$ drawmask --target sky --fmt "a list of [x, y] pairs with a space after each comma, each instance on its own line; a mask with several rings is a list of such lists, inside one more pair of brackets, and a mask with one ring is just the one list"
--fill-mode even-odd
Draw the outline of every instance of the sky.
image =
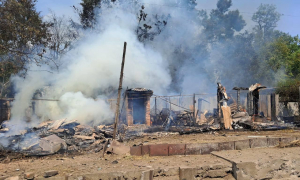
[[[254, 25], [254, 23], [251, 19], [254, 12], [255, 13], [260, 4], [275, 4], [279, 13], [283, 14], [281, 17], [280, 21], [278, 23], [277, 29], [288, 33], [294, 36], [300, 34], [300, 22], [299, 24], [300, 17], [300, 13], [299, 9], [300, 5], [300, 0], [233, 0], [232, 2], [233, 4], [231, 8], [233, 10], [238, 9], [247, 23], [246, 30], [248, 29], [252, 29]], [[197, 1], [198, 5], [197, 8], [200, 9], [212, 9], [216, 7], [216, 4], [218, 0], [199, 0]]]
[[[254, 23], [251, 18], [253, 14], [261, 3], [266, 4], [275, 4], [279, 13], [283, 14], [280, 21], [279, 20], [277, 29], [288, 33], [294, 36], [300, 34], [300, 22], [299, 24], [300, 17], [300, 13], [299, 9], [300, 5], [300, 0], [233, 0], [233, 6], [230, 8], [233, 10], [237, 9], [240, 11], [247, 23], [245, 30], [249, 30], [253, 28]], [[72, 6], [80, 7], [79, 2], [80, 4], [81, 0], [38, 0], [37, 4], [37, 10], [41, 12], [41, 15], [46, 17], [50, 9], [54, 12], [59, 16], [63, 15], [68, 18], [77, 19], [78, 21], [78, 15], [77, 17]], [[216, 8], [216, 4], [218, 0], [197, 0], [197, 9], [206, 9], [208, 10]]]

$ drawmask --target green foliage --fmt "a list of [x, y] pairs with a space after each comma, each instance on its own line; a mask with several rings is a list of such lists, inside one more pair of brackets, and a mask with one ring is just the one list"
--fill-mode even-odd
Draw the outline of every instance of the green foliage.
[[298, 101], [299, 97], [299, 93], [300, 93], [299, 89], [300, 85], [300, 79], [296, 78], [298, 79], [287, 79], [278, 83], [277, 85], [276, 92], [280, 97], [286, 101]]
[[[44, 46], [47, 44], [48, 36], [47, 29], [48, 25], [42, 22], [42, 20], [39, 14], [35, 8], [35, 0], [0, 0], [0, 46], [1, 64], [4, 61], [10, 61], [14, 67], [18, 71], [23, 69], [28, 61], [33, 60], [29, 58], [32, 54], [32, 53], [36, 46]], [[42, 53], [43, 49], [40, 52], [34, 51], [38, 53]]]
[[[188, 23], [196, 24], [197, 28], [201, 29], [197, 35], [196, 43], [191, 46], [179, 43], [172, 46], [174, 50], [172, 60], [177, 63], [170, 63], [169, 69], [172, 77], [173, 84], [178, 84], [181, 80], [179, 76], [181, 68], [188, 64], [193, 67], [195, 71], [205, 72], [207, 67], [201, 66], [211, 59], [216, 67], [208, 68], [211, 71], [215, 69], [220, 76], [225, 77], [222, 81], [226, 84], [241, 86], [246, 87], [253, 83], [259, 82], [265, 85], [274, 85], [278, 80], [287, 79], [287, 81], [280, 81], [280, 87], [284, 87], [290, 83], [298, 83], [300, 78], [300, 40], [298, 36], [294, 37], [279, 31], [275, 30], [281, 15], [276, 10], [276, 6], [267, 4], [261, 4], [251, 19], [257, 24], [251, 32], [246, 31], [240, 34], [246, 23], [238, 10], [229, 10], [232, 6], [232, 0], [218, 0], [216, 8], [208, 12], [199, 10], [200, 22], [194, 17], [197, 12], [195, 8], [197, 4], [195, 0], [179, 0], [175, 2], [179, 7], [183, 7], [188, 15]], [[35, 0], [0, 0], [0, 86], [3, 87], [8, 84], [9, 78], [11, 74], [18, 73], [24, 69], [29, 62], [34, 62], [38, 64], [42, 61], [33, 57], [43, 57], [44, 47], [48, 46], [50, 51], [53, 55], [52, 59], [59, 59], [60, 55], [68, 51], [73, 40], [77, 38], [77, 33], [70, 28], [64, 19], [53, 15], [51, 20], [47, 23], [42, 22], [40, 15], [35, 9]], [[131, 4], [137, 14], [137, 26], [135, 30], [138, 40], [146, 44], [152, 41], [164, 31], [171, 24], [173, 19], [170, 15], [161, 13], [155, 14], [149, 14], [145, 12], [145, 7], [138, 4], [138, 1], [133, 0]], [[124, 2], [128, 3], [129, 0], [82, 0], [80, 4], [81, 8], [77, 11], [80, 18], [81, 28], [86, 29], [92, 29], [97, 27], [97, 16], [101, 15], [103, 7], [116, 7], [113, 5], [123, 5], [119, 2]], [[216, 78], [214, 73], [210, 72], [206, 73], [209, 78]]]
[[101, 0], [81, 0], [83, 1], [79, 4], [82, 6], [82, 11], [79, 12], [80, 20], [81, 23], [84, 29], [93, 27], [94, 26], [96, 22], [95, 9], [101, 7]]
[[0, 45], [2, 53], [5, 51], [5, 53], [14, 51], [22, 51], [28, 42], [30, 41], [32, 45], [41, 44], [45, 44], [45, 38], [47, 38], [47, 25], [42, 22], [41, 18], [35, 8], [35, 0], [0, 0], [0, 20], [1, 18], [0, 25]]
[[267, 44], [263, 49], [262, 47], [261, 53], [263, 57], [267, 63], [268, 68], [275, 72], [279, 70], [284, 70], [287, 77], [290, 78], [296, 78], [300, 76], [300, 40], [298, 36], [293, 37], [287, 34], [285, 34], [280, 37], [276, 39], [272, 42]]
[[11, 93], [10, 91], [10, 87], [11, 85], [9, 79], [11, 74], [15, 74], [18, 73], [18, 72], [13, 63], [8, 61], [2, 61], [0, 64], [0, 97], [2, 97], [6, 96]]
[[232, 5], [232, 0], [219, 0], [217, 3], [217, 9], [222, 13], [224, 13], [228, 11], [228, 10]]
[[138, 26], [136, 30], [136, 33], [139, 40], [141, 42], [151, 41], [158, 35], [163, 31], [167, 24], [167, 22], [170, 17], [171, 16], [166, 16], [164, 15], [160, 16], [156, 14], [149, 17], [147, 13], [145, 11], [145, 7], [143, 6], [142, 5], [137, 18], [138, 20]]
[[272, 32], [277, 25], [277, 23], [280, 19], [281, 14], [276, 11], [276, 6], [271, 4], [261, 4], [258, 8], [257, 13], [256, 11], [252, 17], [252, 20], [257, 23], [256, 28], [257, 33], [260, 34], [260, 35], [262, 39], [266, 39], [269, 38], [270, 33]]
[[45, 51], [44, 47], [47, 46], [48, 40], [49, 35], [47, 29], [49, 27], [47, 23], [43, 23], [39, 13], [35, 8], [35, 4], [36, 0], [0, 0], [0, 96], [7, 92], [7, 89], [9, 85], [9, 79], [11, 74], [15, 74], [27, 69], [26, 68], [27, 64], [32, 63], [40, 64], [42, 60], [42, 57]]
[[201, 22], [204, 29], [203, 32], [208, 40], [214, 42], [232, 38], [233, 37], [235, 32], [238, 32], [242, 30], [246, 24], [246, 23], [243, 19], [238, 10], [230, 11], [229, 10], [232, 4], [232, 0], [219, 0], [217, 4], [217, 9], [213, 9], [208, 16], [206, 12], [201, 10], [200, 14]]

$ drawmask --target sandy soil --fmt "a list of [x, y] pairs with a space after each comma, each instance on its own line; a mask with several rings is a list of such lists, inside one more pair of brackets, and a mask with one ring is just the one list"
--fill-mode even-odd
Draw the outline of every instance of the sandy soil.
[[294, 147], [292, 148], [263, 148], [238, 150], [224, 151], [214, 152], [214, 154], [229, 160], [237, 163], [244, 162], [252, 162], [260, 164], [271, 160], [274, 159], [288, 160], [295, 159], [300, 159], [300, 147]]
[[[192, 167], [209, 165], [222, 164], [230, 165], [230, 163], [224, 160], [211, 155], [185, 156], [154, 157], [145, 156], [141, 157], [133, 156], [127, 156], [107, 155], [103, 158], [99, 157], [101, 153], [97, 153], [93, 154], [89, 154], [73, 157], [55, 156], [15, 161], [7, 164], [0, 164], [0, 177], [6, 175], [6, 176], [21, 175], [21, 176], [26, 172], [34, 172], [41, 177], [42, 177], [44, 171], [51, 170], [59, 170], [59, 176], [63, 176], [66, 175], [71, 176], [71, 175], [75, 176], [92, 173], [100, 173], [117, 172], [137, 170], [144, 170], [156, 168], [160, 168], [185, 167]], [[114, 164], [114, 160], [118, 162], [117, 164]]]
[[159, 133], [155, 133], [154, 132], [152, 136], [146, 136], [142, 138], [138, 138], [127, 142], [124, 143], [131, 146], [135, 145], [144, 144], [160, 144], [165, 143], [170, 144], [175, 143], [173, 144], [182, 143], [201, 143], [218, 142], [222, 142], [242, 140], [247, 139], [254, 138], [254, 136], [275, 137], [280, 137], [299, 136], [300, 138], [300, 131], [298, 130], [281, 130], [279, 131], [256, 131], [258, 132], [250, 131], [235, 131], [237, 132], [229, 131], [221, 131], [199, 134], [191, 134], [181, 135], [174, 133], [169, 133], [163, 132]]
[[[102, 153], [95, 153], [79, 155], [56, 155], [38, 158], [30, 157], [32, 158], [19, 159], [0, 164], [0, 176], [22, 176], [26, 172], [34, 172], [38, 177], [42, 177], [44, 171], [53, 170], [59, 170], [59, 176], [77, 176], [90, 173], [99, 173], [128, 171], [139, 170], [144, 170], [156, 168], [169, 168], [182, 166], [191, 167], [219, 164], [230, 164], [230, 162], [218, 157], [211, 155], [176, 156], [162, 157], [151, 157], [147, 156], [139, 157], [126, 155], [122, 156], [118, 155], [107, 155], [103, 158], [101, 157]], [[175, 143], [195, 143], [216, 142], [220, 142], [253, 138], [253, 136], [270, 136], [274, 137], [293, 136], [300, 136], [300, 132], [290, 130], [288, 131], [251, 132], [238, 132], [220, 131], [213, 134], [191, 134], [187, 135], [169, 134], [162, 134], [157, 137], [154, 135], [136, 139], [124, 143], [131, 146], [135, 144], [151, 144], [166, 143], [170, 144]], [[233, 151], [229, 153], [226, 151], [217, 153], [223, 153], [222, 156], [239, 161], [247, 161], [254, 160], [255, 156], [257, 161], [262, 160], [266, 160], [271, 157], [291, 157], [295, 156], [300, 157], [300, 148], [277, 149], [273, 148], [267, 148], [265, 149], [252, 149], [240, 151]], [[261, 157], [257, 156], [257, 152], [259, 152]]]
[[265, 148], [251, 149], [217, 152], [212, 152], [217, 156], [228, 160], [234, 162], [238, 168], [234, 168], [237, 175], [238, 179], [295, 179], [300, 179], [300, 147], [293, 147], [291, 148]]

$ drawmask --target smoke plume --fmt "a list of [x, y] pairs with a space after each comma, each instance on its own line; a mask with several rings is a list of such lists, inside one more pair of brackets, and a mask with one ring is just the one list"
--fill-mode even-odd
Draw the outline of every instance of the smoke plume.
[[36, 105], [35, 115], [29, 113], [31, 121], [25, 125], [29, 127], [43, 120], [50, 119], [54, 120], [64, 118], [71, 120], [77, 120], [81, 123], [89, 123], [98, 124], [112, 122], [114, 114], [106, 100], [115, 94], [110, 93], [112, 90], [116, 90], [118, 86], [124, 41], [128, 42], [127, 49], [124, 73], [124, 80], [123, 87], [142, 87], [151, 89], [158, 93], [164, 94], [171, 82], [171, 79], [166, 62], [162, 55], [154, 49], [138, 41], [135, 33], [136, 23], [136, 14], [127, 12], [120, 9], [109, 9], [100, 17], [101, 29], [97, 32], [86, 31], [84, 37], [77, 43], [76, 47], [64, 56], [62, 60], [63, 64], [57, 72], [48, 73], [52, 70], [46, 66], [42, 67], [32, 66], [25, 79], [17, 76], [11, 78], [15, 85], [17, 93], [13, 103], [11, 120], [9, 123], [11, 128], [18, 131], [24, 128], [24, 121], [26, 121], [26, 111], [31, 105], [31, 98], [57, 99], [58, 101], [42, 102], [36, 101]]
[[[223, 54], [230, 54], [235, 46], [221, 42], [214, 46], [210, 46], [205, 37], [197, 9], [191, 7], [190, 1], [153, 0], [131, 1], [124, 1], [120, 0], [96, 10], [98, 25], [92, 30], [83, 30], [83, 38], [74, 44], [75, 48], [66, 54], [61, 60], [62, 64], [59, 71], [53, 71], [46, 66], [42, 67], [32, 66], [26, 78], [12, 77], [17, 91], [13, 105], [11, 123], [24, 127], [22, 122], [26, 120], [26, 111], [31, 105], [31, 99], [35, 97], [41, 97], [60, 101], [42, 102], [36, 102], [36, 115], [30, 115], [32, 120], [28, 126], [46, 119], [57, 119], [66, 118], [70, 120], [77, 120], [82, 123], [90, 123], [99, 124], [112, 121], [114, 115], [105, 99], [116, 97], [114, 93], [118, 86], [124, 40], [128, 43], [125, 64], [123, 88], [145, 87], [152, 90], [157, 94], [165, 95], [173, 93], [200, 93], [204, 92], [215, 93], [216, 82], [220, 80], [229, 79], [222, 85], [234, 87], [232, 86], [239, 83], [243, 85], [252, 83], [251, 76], [245, 73], [246, 66], [233, 60], [228, 63], [223, 59]], [[142, 37], [151, 37], [143, 40], [139, 39], [137, 35], [139, 27], [147, 33]], [[147, 15], [145, 20], [138, 21], [138, 15], [142, 9]], [[220, 75], [232, 72], [235, 78], [220, 79]], [[242, 75], [250, 79], [246, 81], [239, 79]], [[147, 31], [143, 28], [150, 26], [153, 28]], [[42, 93], [36, 94], [37, 89]]]

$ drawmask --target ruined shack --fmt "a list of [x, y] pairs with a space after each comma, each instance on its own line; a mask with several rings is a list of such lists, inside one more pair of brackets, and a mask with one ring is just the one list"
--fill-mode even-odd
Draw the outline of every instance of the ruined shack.
[[129, 125], [130, 126], [136, 124], [145, 124], [149, 126], [151, 125], [150, 114], [150, 98], [153, 94], [153, 91], [148, 89], [142, 88], [133, 88], [135, 89], [130, 89], [126, 90], [125, 94], [126, 98], [125, 101], [126, 117], [125, 124]]

